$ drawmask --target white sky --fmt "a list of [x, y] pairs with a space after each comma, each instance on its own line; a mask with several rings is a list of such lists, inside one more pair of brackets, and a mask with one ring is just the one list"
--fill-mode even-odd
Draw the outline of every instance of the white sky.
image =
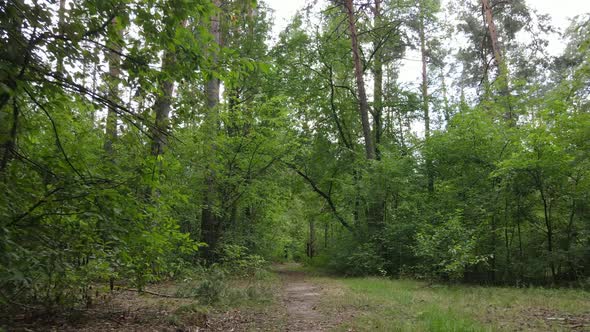
[[[527, 0], [527, 4], [532, 8], [537, 10], [541, 14], [550, 14], [553, 24], [558, 30], [563, 31], [569, 26], [569, 19], [581, 14], [590, 13], [590, 0]], [[286, 27], [295, 13], [311, 2], [317, 2], [321, 3], [326, 0], [264, 0], [274, 11], [274, 25], [272, 31], [273, 40]], [[399, 82], [409, 87], [419, 88], [420, 77], [421, 73], [421, 63], [417, 61], [402, 60], [399, 75]], [[548, 52], [553, 55], [558, 55], [563, 51], [565, 44], [558, 37], [549, 38]], [[420, 121], [415, 121], [412, 125], [412, 131], [420, 137], [423, 133], [423, 123]], [[415, 51], [408, 50], [406, 54], [406, 59], [410, 58], [419, 59], [420, 55]]]
[[[528, 5], [542, 14], [550, 14], [554, 25], [562, 31], [569, 25], [569, 19], [579, 14], [590, 13], [590, 0], [527, 0]], [[307, 4], [315, 0], [264, 0], [274, 11], [274, 17], [273, 36], [275, 37], [286, 27], [297, 10], [301, 9]], [[550, 40], [549, 50], [550, 54], [557, 55], [563, 50], [564, 46], [559, 39]], [[419, 71], [420, 64], [406, 63], [402, 66], [407, 70], [411, 70], [413, 66]], [[417, 71], [416, 77], [420, 74]], [[411, 57], [410, 53], [406, 56]], [[411, 81], [409, 78], [405, 80]]]
[[[568, 18], [581, 14], [590, 12], [590, 1], [586, 0], [528, 0], [527, 2], [530, 7], [537, 9], [541, 13], [547, 13], [551, 15], [555, 25], [562, 28], [567, 27]], [[272, 32], [278, 33], [286, 26], [292, 16], [310, 0], [264, 0], [269, 6], [275, 10], [275, 26]]]
[[[590, 0], [527, 0], [527, 4], [532, 8], [537, 10], [541, 14], [549, 14], [555, 27], [562, 31], [569, 26], [569, 19], [581, 14], [590, 13]], [[263, 0], [268, 6], [274, 10], [274, 24], [272, 32], [273, 40], [286, 27], [295, 13], [307, 4], [315, 2], [323, 3], [327, 0]], [[421, 71], [421, 65], [419, 61], [410, 61], [404, 60], [401, 64], [399, 82], [409, 86], [419, 87]], [[553, 55], [558, 55], [563, 51], [565, 44], [558, 37], [553, 38], [549, 38], [548, 52]], [[419, 59], [419, 54], [408, 49], [407, 58]], [[420, 128], [416, 128], [418, 133], [422, 131]]]

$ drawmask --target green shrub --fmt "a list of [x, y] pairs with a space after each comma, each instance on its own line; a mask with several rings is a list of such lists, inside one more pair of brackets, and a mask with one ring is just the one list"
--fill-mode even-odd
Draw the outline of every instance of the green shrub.
[[417, 242], [415, 248], [415, 254], [423, 259], [423, 271], [433, 277], [454, 280], [462, 278], [464, 273], [468, 267], [478, 264], [486, 262], [489, 256], [477, 254], [476, 248], [478, 241], [474, 231], [464, 227], [462, 212], [458, 211], [438, 226], [426, 225], [417, 235]]
[[220, 249], [220, 256], [221, 266], [231, 274], [239, 276], [254, 276], [256, 272], [264, 268], [267, 263], [263, 257], [248, 252], [248, 248], [240, 245], [225, 244]]
[[386, 275], [385, 266], [385, 260], [380, 256], [375, 244], [371, 242], [367, 242], [359, 244], [355, 241], [341, 241], [331, 250], [329, 254], [332, 258], [328, 263], [327, 268], [335, 272], [349, 276]]
[[227, 274], [224, 269], [216, 265], [214, 265], [207, 269], [201, 268], [193, 270], [192, 274], [185, 276], [176, 291], [176, 296], [181, 297], [192, 297], [197, 299], [201, 304], [208, 305], [220, 302], [222, 298], [226, 295], [227, 289]]

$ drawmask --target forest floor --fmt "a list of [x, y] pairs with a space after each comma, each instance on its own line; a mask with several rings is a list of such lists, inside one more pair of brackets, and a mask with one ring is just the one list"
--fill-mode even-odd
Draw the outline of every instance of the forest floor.
[[340, 285], [327, 282], [317, 282], [316, 278], [306, 272], [297, 264], [277, 265], [274, 270], [281, 277], [282, 287], [282, 291], [281, 296], [282, 304], [286, 311], [286, 320], [285, 331], [299, 331], [303, 332], [331, 330], [353, 316], [352, 311], [346, 310], [330, 312], [326, 310], [322, 303], [325, 298], [337, 297], [340, 292]]
[[217, 331], [475, 331], [590, 331], [590, 292], [574, 289], [515, 288], [432, 284], [409, 280], [395, 280], [384, 278], [345, 278], [332, 276], [304, 268], [296, 264], [273, 265], [272, 271], [256, 278], [239, 278], [224, 282], [223, 298], [214, 304], [206, 305], [193, 298], [183, 298], [195, 281], [170, 282], [150, 286], [150, 290], [158, 294], [173, 294], [169, 297], [120, 289], [113, 293], [99, 295], [89, 309], [60, 314], [45, 315], [19, 314], [10, 317], [7, 331], [172, 331], [176, 332]]

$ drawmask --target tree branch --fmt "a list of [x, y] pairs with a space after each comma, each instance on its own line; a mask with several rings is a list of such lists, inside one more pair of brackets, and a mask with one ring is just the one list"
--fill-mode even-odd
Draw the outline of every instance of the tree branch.
[[312, 179], [306, 174], [302, 172], [294, 165], [283, 161], [284, 164], [293, 170], [305, 180], [311, 186], [314, 191], [326, 201], [332, 211], [334, 215], [337, 219], [345, 228], [351, 232], [353, 232], [353, 228], [350, 225], [340, 214], [331, 198], [331, 196], [322, 191]]

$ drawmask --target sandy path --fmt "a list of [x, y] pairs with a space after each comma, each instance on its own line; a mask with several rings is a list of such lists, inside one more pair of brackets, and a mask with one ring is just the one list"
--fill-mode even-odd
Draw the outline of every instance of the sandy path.
[[303, 332], [320, 331], [326, 331], [335, 326], [336, 322], [333, 317], [329, 317], [320, 311], [319, 304], [323, 291], [322, 287], [310, 281], [303, 272], [295, 270], [298, 265], [290, 264], [287, 264], [276, 267], [276, 271], [281, 277], [283, 285], [283, 292], [282, 297], [287, 313], [287, 322], [286, 331], [299, 331]]

